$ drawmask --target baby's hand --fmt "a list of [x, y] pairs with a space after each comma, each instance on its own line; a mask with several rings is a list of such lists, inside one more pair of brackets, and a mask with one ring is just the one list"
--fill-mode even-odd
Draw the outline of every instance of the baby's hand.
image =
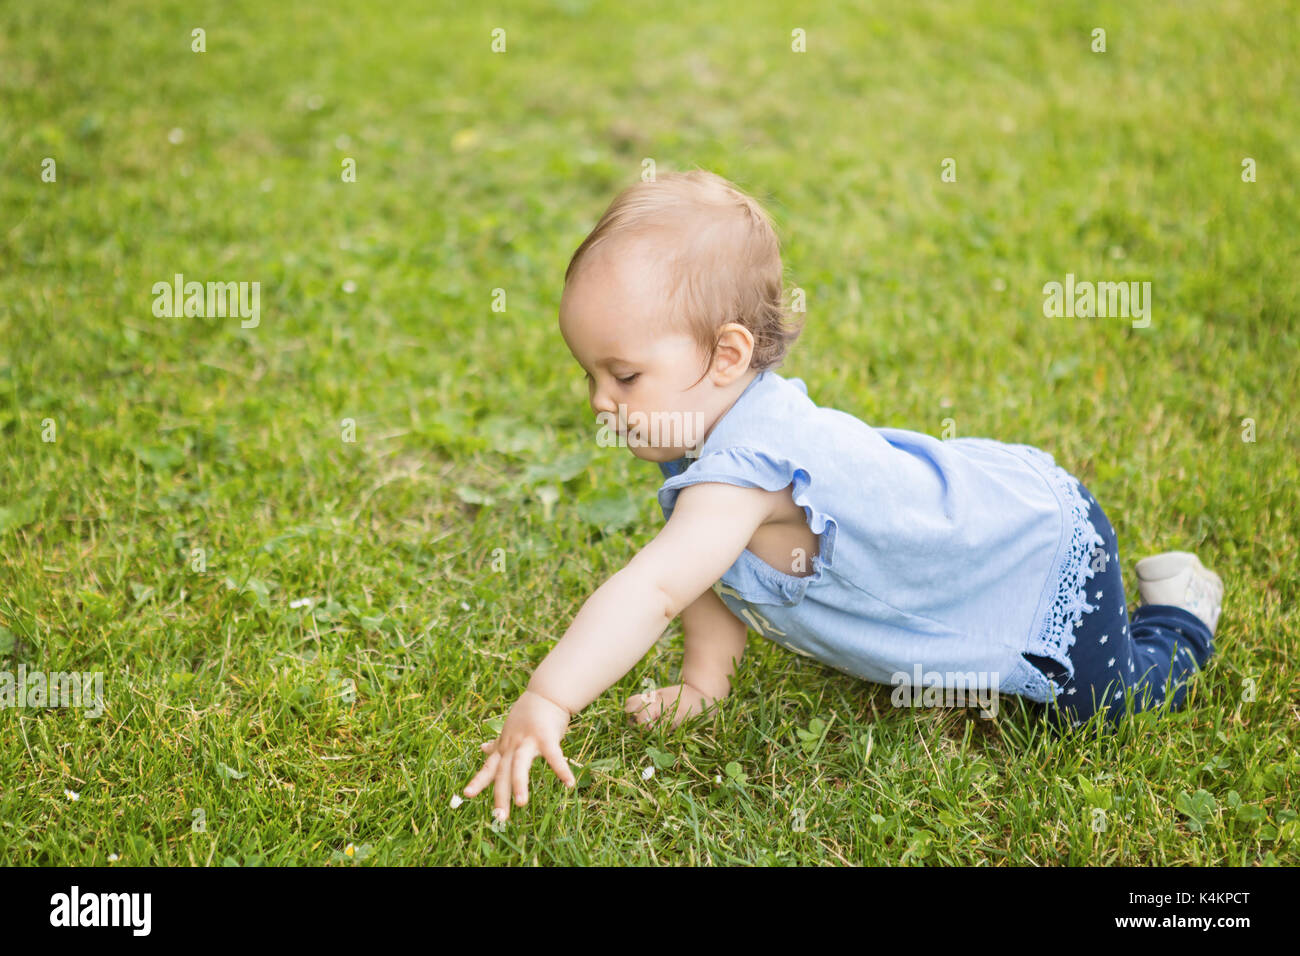
[[528, 776], [532, 762], [539, 755], [543, 756], [556, 774], [569, 787], [576, 786], [576, 780], [560, 748], [560, 742], [567, 731], [570, 717], [569, 712], [555, 703], [531, 691], [524, 692], [509, 713], [498, 739], [481, 744], [481, 749], [489, 755], [481, 769], [464, 789], [465, 796], [472, 797], [478, 794], [494, 776], [495, 816], [503, 820], [508, 819], [510, 794], [512, 787], [520, 807], [528, 801]]
[[689, 718], [703, 713], [706, 709], [704, 694], [687, 684], [679, 684], [647, 691], [630, 697], [625, 704], [625, 711], [636, 724], [651, 727], [662, 715], [673, 715], [672, 726], [676, 727]]

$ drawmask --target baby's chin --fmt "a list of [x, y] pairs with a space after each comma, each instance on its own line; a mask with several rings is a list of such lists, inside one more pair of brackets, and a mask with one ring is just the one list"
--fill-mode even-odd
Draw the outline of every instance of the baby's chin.
[[668, 462], [677, 460], [686, 454], [686, 449], [661, 446], [653, 446], [639, 447], [629, 444], [627, 450], [639, 459], [654, 462]]

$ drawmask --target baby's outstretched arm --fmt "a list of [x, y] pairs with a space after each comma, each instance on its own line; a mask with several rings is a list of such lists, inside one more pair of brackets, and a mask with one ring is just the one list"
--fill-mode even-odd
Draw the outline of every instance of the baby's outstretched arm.
[[567, 785], [576, 783], [559, 747], [570, 719], [626, 674], [642, 658], [676, 616], [698, 599], [736, 560], [759, 526], [769, 517], [777, 499], [774, 492], [716, 482], [703, 482], [681, 489], [672, 516], [657, 536], [588, 598], [564, 635], [534, 672], [525, 691], [509, 713], [497, 740], [482, 745], [488, 759], [463, 792], [472, 798], [493, 780], [498, 817], [508, 818], [511, 789], [519, 806], [527, 802], [527, 780], [530, 763], [540, 754]]

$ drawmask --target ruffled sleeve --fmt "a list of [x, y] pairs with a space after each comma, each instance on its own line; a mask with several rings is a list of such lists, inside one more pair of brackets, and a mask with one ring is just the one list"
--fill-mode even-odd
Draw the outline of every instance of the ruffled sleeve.
[[[833, 563], [835, 540], [838, 526], [814, 486], [814, 478], [807, 469], [788, 460], [754, 448], [731, 446], [701, 456], [682, 471], [667, 478], [658, 492], [658, 499], [666, 521], [671, 517], [678, 493], [686, 486], [703, 482], [717, 482], [776, 491], [792, 486], [793, 501], [804, 509], [810, 528], [819, 538], [819, 552], [811, 557], [812, 575], [801, 577], [778, 571], [746, 549], [723, 581], [737, 589], [746, 600], [762, 600], [763, 594], [780, 597], [783, 603], [797, 603], [808, 586], [819, 583]], [[668, 471], [661, 462], [661, 470]]]

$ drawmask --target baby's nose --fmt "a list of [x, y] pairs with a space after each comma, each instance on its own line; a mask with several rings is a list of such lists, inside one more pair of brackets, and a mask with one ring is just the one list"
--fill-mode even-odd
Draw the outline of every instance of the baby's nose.
[[598, 415], [603, 412], [607, 412], [614, 415], [618, 409], [611, 399], [607, 396], [605, 392], [598, 390], [593, 390], [589, 403], [593, 413]]

